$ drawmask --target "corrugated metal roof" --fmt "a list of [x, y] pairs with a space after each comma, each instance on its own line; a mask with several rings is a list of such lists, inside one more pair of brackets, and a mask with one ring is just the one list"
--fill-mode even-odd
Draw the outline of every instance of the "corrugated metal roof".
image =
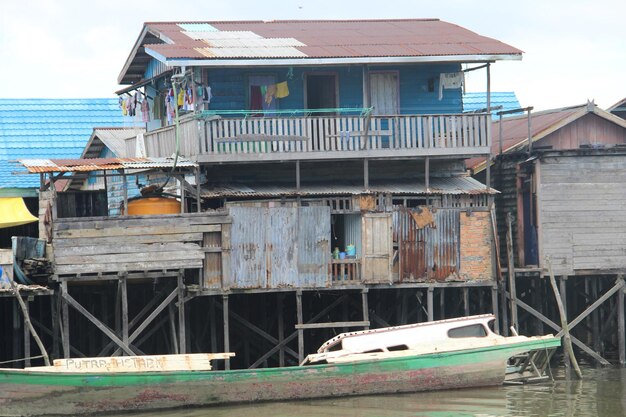
[[[146, 66], [142, 49], [161, 60], [179, 59], [202, 60], [287, 58], [349, 58], [402, 57], [490, 56], [489, 59], [520, 58], [522, 51], [495, 39], [486, 37], [456, 25], [436, 19], [389, 19], [385, 20], [324, 20], [197, 22], [147, 22], [118, 79], [121, 84], [130, 84], [143, 74], [136, 71]], [[306, 65], [306, 59], [301, 62]]]
[[[141, 169], [164, 168], [171, 168], [174, 162], [174, 158], [163, 158], [149, 157], [147, 158], [102, 158], [80, 159], [20, 159], [19, 162], [31, 173], [68, 172], [85, 172], [124, 169]], [[178, 167], [197, 167], [197, 164], [189, 160], [183, 158], [179, 158], [176, 165]]]
[[276, 184], [235, 184], [204, 186], [201, 193], [204, 198], [229, 197], [271, 197], [290, 196], [355, 195], [373, 192], [387, 192], [397, 195], [420, 195], [429, 193], [441, 195], [494, 194], [498, 192], [493, 189], [487, 189], [485, 185], [468, 176], [456, 176], [458, 177], [431, 178], [429, 184], [429, 190], [426, 189], [425, 183], [413, 181], [400, 181], [378, 182], [372, 183], [369, 188], [365, 189], [362, 184], [309, 184], [301, 185], [300, 190], [296, 190], [294, 185]]
[[117, 98], [62, 99], [27, 99], [0, 99], [0, 188], [35, 189], [39, 187], [39, 179], [30, 175], [12, 175], [16, 171], [20, 171], [21, 166], [7, 162], [23, 158], [75, 158], [80, 156], [92, 133], [94, 127], [107, 126], [123, 126], [125, 122], [119, 109]]
[[[154, 32], [164, 34], [169, 44], [146, 45], [147, 49], [154, 51], [166, 58], [203, 58], [198, 49], [209, 48], [216, 52], [212, 57], [262, 58], [268, 57], [283, 58], [298, 56], [312, 58], [345, 57], [479, 55], [498, 55], [505, 54], [520, 55], [522, 51], [496, 40], [479, 35], [462, 27], [435, 19], [404, 19], [400, 20], [336, 20], [215, 22], [196, 23], [196, 25], [208, 25], [216, 30], [208, 31], [187, 31], [184, 23], [146, 23], [147, 27]], [[284, 49], [285, 41], [294, 48]], [[232, 41], [220, 44], [219, 39]], [[253, 38], [256, 42], [245, 43]]]
[[[626, 122], [606, 111], [599, 108], [592, 103], [587, 104], [537, 112], [531, 112], [531, 135], [535, 143], [556, 129], [568, 124], [589, 113], [593, 113], [626, 129]], [[527, 115], [502, 118], [502, 148], [504, 153], [511, 152], [528, 145], [528, 119]], [[492, 155], [498, 155], [500, 150], [499, 121], [495, 120], [492, 125]], [[485, 159], [472, 158], [466, 161], [466, 166], [479, 173], [485, 166]]]
[[[502, 109], [492, 111], [492, 115], [495, 119], [497, 112], [502, 111], [517, 109], [521, 107], [519, 102], [514, 92], [490, 92], [490, 103], [491, 107], [497, 107], [501, 105]], [[487, 92], [469, 92], [464, 94], [462, 99], [463, 107], [463, 111], [469, 112], [486, 109], [487, 105]]]
[[138, 134], [146, 132], [144, 128], [99, 128], [98, 129], [94, 129], [90, 139], [83, 152], [80, 158], [86, 158], [90, 159], [100, 157], [104, 146], [111, 150], [116, 157], [127, 157], [130, 155], [126, 155], [126, 146], [125, 141], [129, 138], [136, 137]]

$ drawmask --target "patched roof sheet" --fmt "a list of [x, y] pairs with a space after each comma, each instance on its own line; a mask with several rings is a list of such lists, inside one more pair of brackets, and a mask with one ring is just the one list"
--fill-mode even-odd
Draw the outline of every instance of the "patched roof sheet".
[[462, 27], [436, 19], [398, 19], [394, 20], [305, 20], [283, 21], [183, 22], [163, 22], [145, 23], [150, 31], [159, 34], [164, 44], [146, 45], [146, 48], [168, 58], [194, 58], [201, 59], [209, 57], [220, 58], [285, 58], [298, 57], [309, 58], [423, 56], [468, 55], [521, 55], [522, 51], [497, 40], [483, 36]]

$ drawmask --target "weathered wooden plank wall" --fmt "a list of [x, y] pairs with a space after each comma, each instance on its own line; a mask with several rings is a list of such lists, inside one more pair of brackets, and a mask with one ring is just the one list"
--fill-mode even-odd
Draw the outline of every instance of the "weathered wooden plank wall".
[[204, 234], [220, 232], [222, 224], [231, 222], [225, 214], [204, 213], [173, 215], [125, 217], [110, 218], [102, 217], [63, 219], [56, 219], [53, 226], [53, 234], [54, 270], [57, 275], [70, 274], [109, 273], [151, 270], [201, 268], [205, 259]]
[[605, 270], [626, 268], [626, 215], [626, 155], [608, 155], [545, 157], [541, 159], [540, 166], [539, 211], [541, 260], [547, 255], [551, 255], [554, 274], [559, 275], [573, 275], [578, 270]]

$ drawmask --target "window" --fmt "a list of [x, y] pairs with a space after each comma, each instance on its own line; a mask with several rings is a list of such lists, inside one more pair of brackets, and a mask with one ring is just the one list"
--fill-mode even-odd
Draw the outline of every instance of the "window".
[[456, 338], [479, 337], [487, 337], [487, 332], [482, 324], [474, 324], [472, 325], [464, 326], [448, 330], [448, 336], [451, 338]]

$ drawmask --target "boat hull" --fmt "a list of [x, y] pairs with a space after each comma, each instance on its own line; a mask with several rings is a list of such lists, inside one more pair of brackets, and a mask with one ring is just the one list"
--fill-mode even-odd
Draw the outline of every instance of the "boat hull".
[[2, 415], [67, 415], [94, 414], [113, 411], [144, 410], [250, 402], [407, 392], [498, 385], [504, 381], [507, 358], [532, 349], [554, 348], [560, 344], [559, 339], [545, 340], [510, 345], [381, 360], [297, 367], [255, 369], [257, 370], [116, 373], [65, 374], [14, 370], [0, 370], [0, 408]]

